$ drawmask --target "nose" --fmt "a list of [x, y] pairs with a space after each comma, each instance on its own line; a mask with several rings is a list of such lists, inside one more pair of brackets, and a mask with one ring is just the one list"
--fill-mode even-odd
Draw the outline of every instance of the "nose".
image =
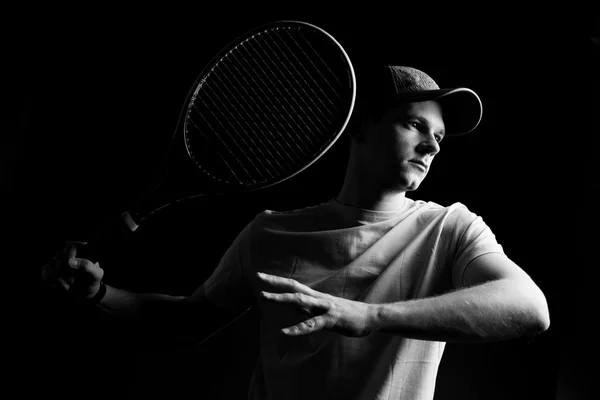
[[440, 150], [440, 145], [436, 140], [434, 134], [427, 134], [423, 139], [418, 145], [416, 150], [423, 155], [430, 155], [432, 156], [437, 154]]

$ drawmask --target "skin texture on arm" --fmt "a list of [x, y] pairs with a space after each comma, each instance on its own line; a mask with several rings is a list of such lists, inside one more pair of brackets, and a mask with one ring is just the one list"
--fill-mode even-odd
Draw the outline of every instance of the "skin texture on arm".
[[99, 304], [102, 309], [112, 315], [123, 318], [145, 328], [152, 329], [154, 333], [164, 334], [181, 339], [190, 339], [194, 340], [211, 333], [214, 329], [226, 323], [234, 317], [231, 313], [225, 312], [212, 304], [205, 295], [203, 285], [199, 286], [191, 296], [175, 296], [158, 293], [139, 293], [117, 288], [107, 285], [106, 295]]
[[144, 315], [152, 314], [152, 310], [163, 310], [167, 313], [169, 309], [176, 309], [186, 297], [182, 296], [174, 296], [156, 293], [138, 293], [106, 285], [106, 293], [99, 306], [109, 314], [128, 319], [137, 319]]
[[282, 329], [286, 335], [303, 335], [322, 329], [327, 329], [349, 336], [365, 336], [375, 331], [385, 332], [422, 340], [451, 341], [495, 341], [540, 333], [549, 327], [548, 309], [544, 295], [526, 273], [504, 255], [493, 253], [477, 257], [467, 267], [464, 278], [464, 288], [438, 296], [386, 304], [370, 304], [340, 298], [315, 291], [292, 280], [266, 275], [258, 275], [272, 291], [264, 291], [261, 297], [267, 301], [293, 305], [309, 313], [312, 317], [296, 325]]
[[500, 253], [491, 253], [475, 258], [467, 267], [463, 280], [464, 286], [455, 291], [434, 297], [390, 304], [376, 305], [372, 316], [374, 329], [420, 339], [444, 341], [495, 341], [537, 334], [549, 328], [549, 314], [545, 296], [529, 276], [505, 255]]

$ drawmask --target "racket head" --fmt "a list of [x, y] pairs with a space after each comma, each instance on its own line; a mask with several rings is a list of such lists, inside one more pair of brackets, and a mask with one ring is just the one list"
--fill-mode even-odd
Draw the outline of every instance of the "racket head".
[[185, 103], [179, 123], [182, 127], [185, 149], [196, 170], [221, 192], [256, 190], [280, 183], [300, 173], [322, 157], [341, 135], [347, 125], [354, 108], [356, 93], [356, 81], [354, 69], [346, 51], [334, 37], [317, 26], [302, 21], [277, 21], [260, 26], [245, 33], [233, 41], [208, 63], [195, 82]]

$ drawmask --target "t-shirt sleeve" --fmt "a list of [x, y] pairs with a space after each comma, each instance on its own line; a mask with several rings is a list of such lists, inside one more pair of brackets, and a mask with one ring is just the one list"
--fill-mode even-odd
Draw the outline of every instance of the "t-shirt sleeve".
[[241, 231], [229, 247], [222, 257], [217, 267], [209, 278], [204, 283], [204, 288], [207, 299], [216, 306], [232, 312], [239, 311], [251, 305], [253, 301], [252, 291], [247, 277], [245, 271], [249, 262], [249, 246], [255, 221], [252, 221]]
[[488, 253], [505, 253], [502, 247], [497, 241], [495, 236], [491, 230], [481, 217], [469, 211], [466, 207], [462, 206], [456, 210], [456, 222], [454, 226], [455, 249], [454, 253], [452, 278], [454, 287], [458, 288], [463, 286], [463, 277], [466, 266], [475, 258]]

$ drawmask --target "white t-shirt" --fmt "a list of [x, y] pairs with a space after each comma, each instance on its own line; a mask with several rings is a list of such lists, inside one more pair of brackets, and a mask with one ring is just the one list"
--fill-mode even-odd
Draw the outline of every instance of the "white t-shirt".
[[[438, 295], [462, 286], [462, 275], [467, 264], [480, 255], [492, 252], [503, 252], [494, 235], [481, 218], [459, 203], [446, 207], [433, 203], [407, 199], [402, 209], [390, 212], [380, 212], [349, 207], [334, 200], [315, 206], [286, 212], [264, 211], [246, 226], [225, 254], [213, 274], [205, 283], [206, 297], [215, 305], [234, 311], [244, 309], [254, 302], [261, 288], [255, 276], [257, 271], [292, 278], [318, 291], [348, 299], [371, 303], [389, 303]], [[350, 400], [433, 399], [436, 377], [445, 343], [410, 339], [395, 335], [377, 332], [365, 338], [350, 338], [326, 330], [304, 336], [290, 337], [281, 334], [281, 329], [309, 318], [288, 307], [260, 301], [256, 304], [261, 308], [260, 357], [249, 393], [249, 399], [341, 399]]]

